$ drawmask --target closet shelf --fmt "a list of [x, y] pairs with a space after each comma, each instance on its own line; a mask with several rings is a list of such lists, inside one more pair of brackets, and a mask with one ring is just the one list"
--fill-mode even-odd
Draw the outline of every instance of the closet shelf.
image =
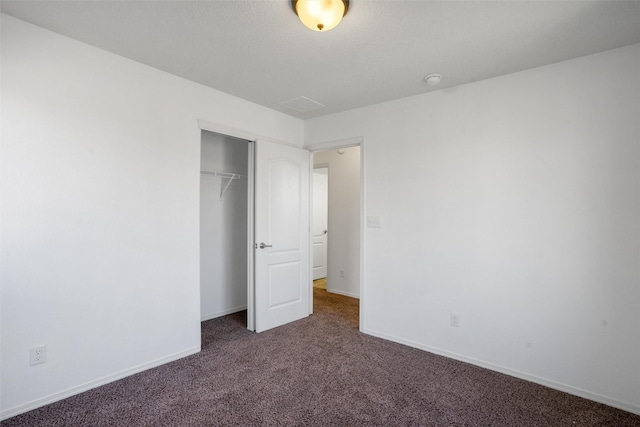
[[222, 186], [221, 189], [220, 200], [222, 200], [225, 193], [229, 187], [232, 181], [237, 179], [246, 178], [246, 175], [241, 175], [241, 174], [219, 171], [209, 171], [201, 170], [201, 174], [206, 175], [212, 176], [219, 177], [223, 179], [228, 179], [226, 185]]

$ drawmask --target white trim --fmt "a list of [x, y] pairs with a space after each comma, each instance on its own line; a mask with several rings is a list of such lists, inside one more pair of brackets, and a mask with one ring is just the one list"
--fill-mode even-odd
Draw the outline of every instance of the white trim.
[[0, 420], [5, 420], [9, 418], [29, 411], [67, 398], [118, 380], [179, 359], [192, 355], [201, 351], [201, 347], [197, 346], [177, 353], [150, 361], [85, 383], [35, 400], [5, 410], [0, 413]]
[[366, 242], [366, 190], [366, 158], [365, 139], [362, 137], [359, 144], [360, 148], [360, 220], [360, 282], [359, 297], [360, 301], [359, 308], [359, 330], [363, 330], [366, 329], [366, 308], [365, 300], [366, 288]]
[[266, 137], [266, 136], [220, 124], [215, 123], [200, 119], [198, 119], [197, 122], [200, 129], [225, 135], [237, 138], [251, 141], [262, 140], [298, 148], [307, 149], [298, 144]]
[[640, 415], [640, 406], [615, 400], [602, 395], [568, 385], [543, 378], [484, 361], [434, 347], [428, 346], [409, 340], [393, 336], [377, 331], [369, 329], [361, 329], [361, 332], [370, 335], [390, 341], [405, 345], [456, 360], [464, 362], [521, 379], [545, 386], [560, 391], [600, 403], [632, 413]]
[[254, 209], [255, 183], [254, 178], [255, 172], [254, 168], [255, 156], [255, 142], [250, 142], [248, 146], [248, 170], [247, 201], [247, 329], [251, 331], [255, 331], [255, 279], [254, 271], [255, 263], [255, 252], [254, 247], [255, 243], [254, 226]]
[[309, 313], [311, 316], [314, 312], [313, 308], [314, 302], [313, 284], [314, 278], [313, 267], [314, 269], [313, 254], [313, 235], [314, 213], [314, 173], [314, 153], [310, 151], [309, 156], [309, 232], [309, 242], [310, 246], [309, 255]]
[[349, 138], [337, 140], [318, 143], [313, 144], [303, 147], [310, 151], [324, 151], [339, 148], [348, 148], [356, 146], [361, 146], [364, 141], [364, 137], [352, 137], [354, 138]]
[[358, 294], [341, 291], [335, 290], [331, 290], [327, 288], [326, 291], [329, 293], [337, 294], [353, 298], [360, 299], [359, 295]]
[[243, 305], [245, 306], [241, 306], [221, 311], [216, 313], [201, 316], [201, 322], [202, 322], [220, 317], [242, 311], [247, 309], [247, 305]]

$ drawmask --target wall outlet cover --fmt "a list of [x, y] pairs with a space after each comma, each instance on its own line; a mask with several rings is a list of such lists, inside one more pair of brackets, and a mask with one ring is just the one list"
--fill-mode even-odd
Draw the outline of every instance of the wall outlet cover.
[[39, 364], [46, 362], [46, 346], [42, 345], [44, 346], [40, 346], [36, 347], [30, 349], [30, 364], [31, 366]]

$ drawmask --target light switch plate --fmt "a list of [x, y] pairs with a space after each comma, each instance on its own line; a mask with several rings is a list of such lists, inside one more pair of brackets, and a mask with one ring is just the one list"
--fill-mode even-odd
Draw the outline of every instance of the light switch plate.
[[372, 228], [382, 228], [382, 220], [381, 216], [367, 216], [367, 227]]

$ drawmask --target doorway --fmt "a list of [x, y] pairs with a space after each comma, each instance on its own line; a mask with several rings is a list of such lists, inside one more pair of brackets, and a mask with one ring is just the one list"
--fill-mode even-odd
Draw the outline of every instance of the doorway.
[[200, 181], [200, 291], [201, 321], [207, 320], [242, 311], [247, 309], [247, 270], [248, 266], [247, 245], [248, 227], [249, 161], [250, 141], [203, 130], [201, 136]]
[[[324, 273], [326, 277], [326, 291], [354, 298], [360, 298], [361, 276], [361, 146], [347, 147], [313, 152], [314, 177], [313, 184], [313, 253], [314, 279], [320, 278]], [[324, 183], [321, 174], [327, 172], [327, 191], [326, 228], [322, 228], [323, 211], [322, 196]], [[326, 248], [326, 257], [324, 265], [322, 267], [323, 256], [321, 252], [323, 240]], [[316, 206], [316, 197], [318, 197], [318, 206]]]

